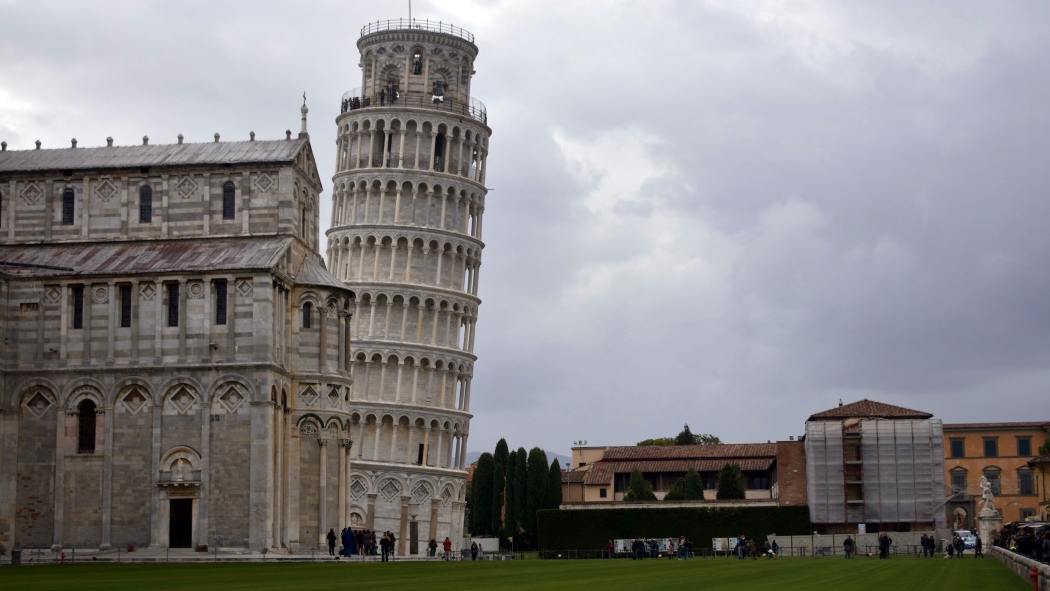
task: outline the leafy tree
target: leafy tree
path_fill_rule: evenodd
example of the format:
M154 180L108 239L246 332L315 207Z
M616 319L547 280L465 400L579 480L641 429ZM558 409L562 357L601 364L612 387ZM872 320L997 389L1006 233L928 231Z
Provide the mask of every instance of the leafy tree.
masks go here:
M557 509L560 505L562 501L562 472L559 461L555 458L550 465L549 476L548 508Z
M522 531L526 527L528 522L526 518L528 498L527 497L527 452L523 447L519 447L516 453L515 473L514 477L515 499L515 512L516 526L515 533Z
M665 495L663 500L671 501L686 500L685 493L685 478L680 478L674 482Z
M685 424L683 430L676 436L674 441L676 445L691 445L695 444L695 438L688 425L689 424Z
M505 472L505 500L504 523L504 533L507 535L513 535L517 530L517 512L516 505L517 501L516 488L516 465L517 451L513 451L508 454Z
M694 434L695 444L702 445L713 445L722 444L720 438L712 434Z
M535 447L530 450L527 460L527 474L526 478L527 488L526 498L527 514L524 521L527 532L536 533L536 512L541 509L547 508L548 504L549 484L549 467L544 449Z
M1048 436L1045 442L1039 447L1038 451L1039 455L1045 455L1050 454L1050 436Z
M471 533L475 535L486 535L491 534L492 517L491 515L492 505L494 461L492 454L486 452L480 456L472 478L472 494L473 500L471 518L472 523Z
M738 464L726 464L718 475L716 499L745 499L745 483L743 474Z
M492 521L491 532L498 535L503 529L503 511L505 491L506 475L506 465L509 454L506 440L501 438L497 444L493 455L494 461L494 469L492 517Z
M672 438L664 437L666 438L658 438L648 439L641 441L636 444L638 446L661 446L674 445L676 441Z
M623 500L632 501L644 501L657 500L649 481L646 481L640 470L636 468L632 471L627 491Z
M694 469L690 469L683 479L683 486L684 498L687 500L704 500L704 488L702 478Z

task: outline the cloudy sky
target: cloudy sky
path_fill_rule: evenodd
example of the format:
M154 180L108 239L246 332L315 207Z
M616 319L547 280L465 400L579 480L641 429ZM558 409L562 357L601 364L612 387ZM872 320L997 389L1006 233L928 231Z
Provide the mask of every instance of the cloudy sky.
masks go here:
M417 2L412 16L454 23L473 32L480 50L472 91L488 108L492 136L476 353L470 448L489 450L502 435L513 445L567 453L574 440L616 445L676 433L684 423L733 443L775 440L802 433L807 415L865 397L934 413L945 421L1050 420L1050 190L1050 4L1039 1L858 2L533 0ZM309 99L311 136L324 180L333 176L336 114L343 91L361 85L355 41L368 21L408 16L407 2L61 2L0 0L0 136L14 149L65 147L74 136L84 146L139 144L145 134L155 143L211 140L216 131L225 139L277 139L298 126L303 91ZM330 222L330 202L321 213L324 230Z

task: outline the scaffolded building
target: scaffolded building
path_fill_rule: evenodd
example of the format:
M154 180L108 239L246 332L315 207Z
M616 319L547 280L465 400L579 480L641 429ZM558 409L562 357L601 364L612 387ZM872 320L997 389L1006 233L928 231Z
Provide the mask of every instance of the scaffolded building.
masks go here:
M811 415L806 424L805 445L810 516L815 528L823 533L856 533L862 523L868 531L906 531L945 527L944 505L945 501L943 435L941 422L931 414L868 400L861 401Z

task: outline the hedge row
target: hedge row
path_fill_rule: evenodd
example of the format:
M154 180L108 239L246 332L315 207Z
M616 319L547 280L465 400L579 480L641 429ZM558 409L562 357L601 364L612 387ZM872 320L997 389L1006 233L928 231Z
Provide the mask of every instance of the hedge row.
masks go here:
M805 535L812 531L808 507L804 506L785 507L735 507L719 508L697 507L663 508L629 508L570 510L542 510L538 512L538 545L540 550L602 549L609 539L636 538L661 538L686 536L698 547L708 547L712 538L719 537L733 538L741 534L762 542L768 534L789 535Z

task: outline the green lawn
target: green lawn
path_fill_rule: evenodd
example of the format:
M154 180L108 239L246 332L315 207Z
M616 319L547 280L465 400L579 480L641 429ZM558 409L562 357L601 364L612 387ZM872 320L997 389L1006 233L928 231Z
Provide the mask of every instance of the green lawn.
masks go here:
M491 562L300 563L172 564L80 564L60 566L0 567L0 589L6 591L25 590L135 590L162 591L170 589L216 590L337 589L418 589L427 591L475 589L510 591L521 589L568 590L593 589L625 589L640 590L675 589L778 591L840 589L852 591L943 591L1023 591L1031 587L995 560L893 559L884 561L873 559L796 558L775 560L697 559L685 561L651 560L599 560Z

